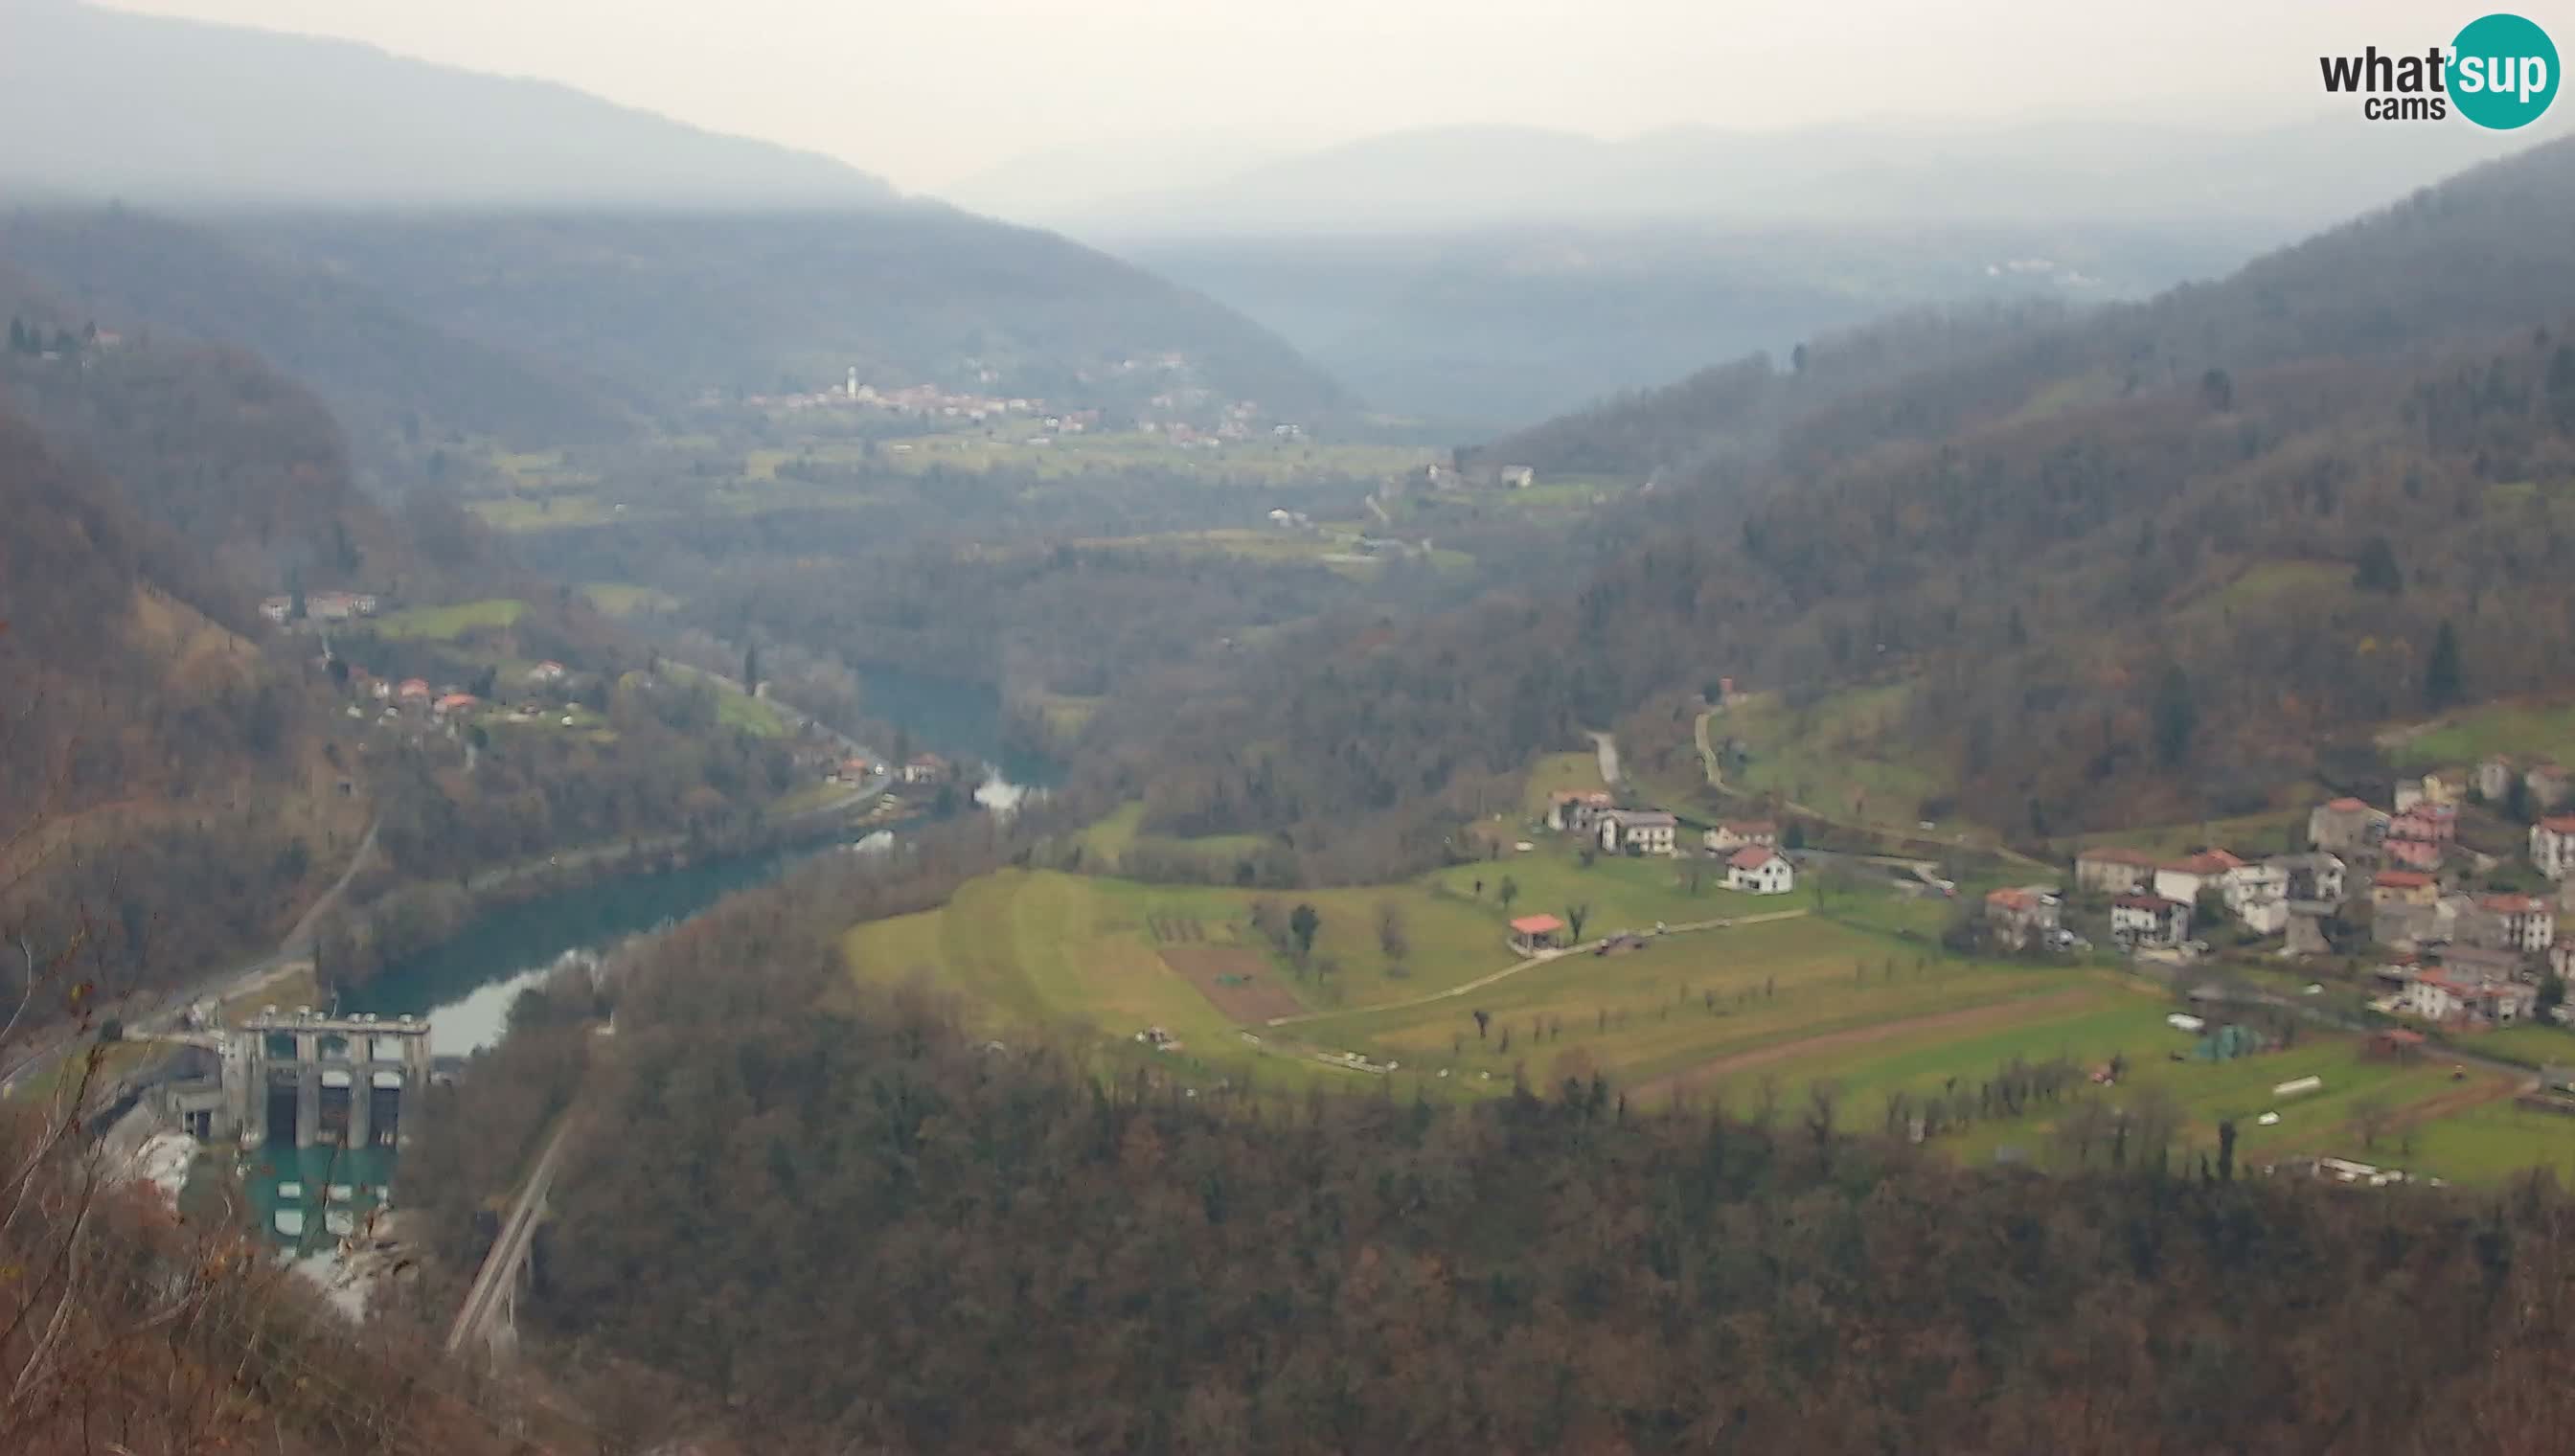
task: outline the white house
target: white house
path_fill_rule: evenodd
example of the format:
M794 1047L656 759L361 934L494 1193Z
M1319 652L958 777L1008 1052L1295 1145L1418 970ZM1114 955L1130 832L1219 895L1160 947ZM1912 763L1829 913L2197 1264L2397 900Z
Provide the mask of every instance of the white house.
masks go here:
M2188 903L2194 901L2203 889L2219 885L2227 874L2245 867L2245 861L2221 849L2209 849L2182 859L2163 862L2156 867L2152 888L2156 894Z
M1549 828L1577 832L1592 831L1597 816L1615 805L1613 796L1604 790L1577 791L1561 790L1552 794L1546 822Z
M2575 815L2551 815L2542 818L2532 826L2529 835L2529 857L2542 874L2553 880L2567 878L2575 869Z
M2533 896L2517 894L2492 894L2481 900L2481 907L2499 920L2502 940L2509 947L2530 952L2547 951L2555 942L2556 917L2554 908L2546 901Z
M1626 851L1669 855L1674 852L1677 820L1671 813L1653 810L1612 810L1595 815L1601 849L1613 852Z
M2113 939L2129 944L2172 946L2181 944L2189 935L2190 906L2184 902L2149 893L2129 893L2116 896L2111 902L2110 921Z
M2462 1016L2467 1004L2468 992L2466 987L2456 985L2436 971L2424 971L2410 978L2402 995L2402 1007L2409 1014L2437 1022L2446 1022Z
M1786 856L1765 845L1754 845L1737 850L1727 861L1727 882L1730 889L1757 894L1789 893L1794 887L1794 868Z
M2241 864L2223 874L2218 881L2221 898L2227 909L2249 928L2265 935L2283 932L2288 919L2288 868L2267 861Z

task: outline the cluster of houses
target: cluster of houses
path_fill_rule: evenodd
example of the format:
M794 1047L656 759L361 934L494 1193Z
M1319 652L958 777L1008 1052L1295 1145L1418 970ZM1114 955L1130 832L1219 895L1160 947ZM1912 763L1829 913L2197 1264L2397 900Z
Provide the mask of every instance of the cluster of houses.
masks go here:
M2178 947L2190 942L2194 918L2203 896L2212 893L2228 914L2258 934L2289 934L2293 949L2324 950L2323 921L2337 909L2346 893L2346 864L2330 852L2306 852L2249 860L2217 847L2175 858L2117 846L2101 846L2080 851L2073 866L2078 889L2112 895L2112 937L2126 947Z
M2347 795L2314 806L2307 821L2308 851L2251 860L2214 847L2178 859L2110 846L2082 850L2073 863L2078 889L2110 895L2111 934L2123 947L2175 947L2190 944L2194 916L2212 904L2256 934L2283 936L2288 956L2326 952L2328 921L2365 902L2384 1008L2444 1024L2506 1024L2534 1014L2543 975L2575 973L2575 941L2557 941L2559 910L2575 907L2575 814L2543 813L2529 830L2529 861L2560 889L2552 896L2471 888L2468 879L2496 869L2496 860L2459 843L2460 813L2471 794L2496 803L2522 792L2533 807L2555 808L2565 801L2566 776L2552 763L2526 769L2492 757L2470 773L2436 772L2400 782L2387 809ZM2004 944L2055 931L2053 898L2035 886L1988 895L1986 921Z
M303 599L303 620L328 623L375 617L381 609L381 600L374 594L340 591L324 591L306 594ZM264 599L258 608L262 617L276 626L286 626L295 618L296 598L289 596L273 596Z
M1667 811L1621 807L1607 790L1569 790L1552 793L1546 823L1550 829L1592 837L1602 852L1677 857L1685 853L1678 818ZM1769 820L1726 820L1701 832L1701 848L1706 855L1723 860L1726 887L1758 895L1787 893L1794 889L1796 866L1780 848L1777 824Z
M452 729L488 707L482 698L454 684L435 686L418 677L399 680L378 677L362 666L350 665L345 686L353 701L347 712L351 718L366 718L371 707L376 721L388 728L423 723ZM527 689L517 706L504 711L504 722L531 723L554 712L558 702L568 701L577 684L575 675L560 662L543 661L527 669L522 679Z

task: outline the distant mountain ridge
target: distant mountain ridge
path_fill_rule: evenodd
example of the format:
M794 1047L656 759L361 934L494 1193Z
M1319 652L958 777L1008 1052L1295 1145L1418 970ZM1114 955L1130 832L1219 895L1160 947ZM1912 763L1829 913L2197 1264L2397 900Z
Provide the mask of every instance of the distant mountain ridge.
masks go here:
M0 0L0 135L45 141L0 152L0 188L24 194L112 197L158 205L578 206L596 204L684 209L749 205L886 206L899 197L889 184L836 160L760 141L721 135L545 82L488 76L405 58L357 43L125 13L51 0Z
M45 138L45 145L0 149L0 252L88 317L144 321L259 352L332 403L363 459L448 430L525 447L595 442L703 395L788 393L837 385L854 366L879 382L994 386L1016 395L1124 404L1100 380L1146 381L1143 361L1187 360L1186 387L1310 416L1345 405L1341 391L1283 342L1220 304L1058 236L914 199L839 161L686 126L547 83L482 76L343 42L123 13L55 0L0 0L0 136Z
M1849 122L1766 134L1681 126L1616 141L1530 127L1456 126L1387 133L1256 166L1212 184L1117 196L1029 219L1109 241L1264 234L1289 236L1395 235L1538 223L1607 226L1682 219L1750 228L1845 223L1921 225L2215 221L2265 224L2285 238L2539 138L2459 127L2368 128L2336 121L2224 134L2092 120L1984 126Z
M634 419L570 372L430 324L346 274L289 260L212 228L121 207L0 210L0 269L11 265L38 280L75 329L89 322L111 330L159 332L251 350L329 403L361 457L378 457L389 440L454 430L526 448L594 441L634 429Z

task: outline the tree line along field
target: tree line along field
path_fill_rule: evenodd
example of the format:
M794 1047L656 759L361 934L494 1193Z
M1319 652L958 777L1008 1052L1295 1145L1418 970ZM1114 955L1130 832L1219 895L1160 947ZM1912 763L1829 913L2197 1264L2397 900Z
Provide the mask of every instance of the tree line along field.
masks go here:
M1874 914L1876 891L1754 897L1691 881L1691 862L1602 856L1587 865L1554 835L1535 848L1389 885L1275 892L1008 868L970 881L942 908L854 926L843 945L855 976L884 984L919 978L962 997L993 1035L1041 1030L1107 1046L1121 1063L1145 1060L1179 1077L1251 1077L1270 1087L1370 1088L1446 1100L1599 1075L1645 1106L1681 1101L1800 1115L1823 1086L1843 1127L1877 1129L1930 1098L1972 1101L2010 1067L2059 1066L2052 1091L1962 1115L1930 1141L1961 1160L2017 1157L2051 1165L2107 1152L2080 1136L2111 1112L2157 1108L2183 1151L2213 1151L2221 1119L2236 1123L2239 1162L2315 1153L2360 1158L2454 1180L2490 1180L2534 1164L2575 1169L2575 1121L2514 1109L2512 1078L2480 1068L2454 1072L2436 1049L2407 1062L2371 1058L2355 1033L2301 1025L2285 1047L2223 1061L2171 1058L2198 1040L2164 1021L2177 1003L2162 984L2108 969L1987 960L1947 953L1925 927L1938 907L1887 899L1900 913ZM1642 947L1529 961L1507 945L1506 919L1586 904L1585 936L1635 930ZM1319 919L1302 958L1255 923L1262 900L1276 916L1311 904ZM1116 817L1097 827L1105 849L1134 831ZM1179 1046L1154 1052L1134 1038L1158 1026ZM2273 1087L2313 1074L2322 1087L2284 1098ZM2108 1087L2089 1079L2116 1056L2122 1069ZM1383 926L1391 913L1402 953L1391 955Z

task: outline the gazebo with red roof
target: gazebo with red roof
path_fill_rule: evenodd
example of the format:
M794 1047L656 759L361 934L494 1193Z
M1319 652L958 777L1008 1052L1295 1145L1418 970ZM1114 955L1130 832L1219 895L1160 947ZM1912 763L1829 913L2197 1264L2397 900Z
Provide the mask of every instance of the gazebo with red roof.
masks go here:
M1515 918L1509 921L1512 945L1524 953L1533 954L1540 950L1557 946L1564 923L1553 915L1538 914Z

